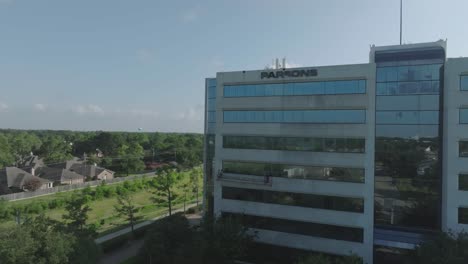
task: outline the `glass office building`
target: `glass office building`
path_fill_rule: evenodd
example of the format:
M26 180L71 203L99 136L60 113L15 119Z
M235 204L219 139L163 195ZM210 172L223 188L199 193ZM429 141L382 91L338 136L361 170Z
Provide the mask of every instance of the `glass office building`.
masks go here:
M353 253L361 256L365 263L390 263L387 261L401 261L404 255L439 231L468 229L468 58L446 59L446 41L378 47L371 46L369 63L292 69L270 69L255 71L221 72L206 82L205 155L206 210L218 217L240 217L246 226L257 232L257 242L264 247L284 248L284 252L315 252L339 256ZM307 70L316 74L312 75L300 74Z

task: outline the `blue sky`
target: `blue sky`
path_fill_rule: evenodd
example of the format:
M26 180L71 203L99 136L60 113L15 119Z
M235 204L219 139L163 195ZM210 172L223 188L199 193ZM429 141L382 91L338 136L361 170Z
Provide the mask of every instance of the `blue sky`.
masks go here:
M196 1L116 0L0 0L0 128L40 129L105 130L134 131L140 126L146 131L203 132L204 78L214 76L217 71L262 69L276 57L286 57L289 64L297 66L312 66L368 62L370 44L383 45L397 44L399 40L399 0L288 0L241 0L237 1L219 0ZM404 6L404 43L413 43L448 39L448 57L468 56L468 30L466 26L467 0L406 0Z

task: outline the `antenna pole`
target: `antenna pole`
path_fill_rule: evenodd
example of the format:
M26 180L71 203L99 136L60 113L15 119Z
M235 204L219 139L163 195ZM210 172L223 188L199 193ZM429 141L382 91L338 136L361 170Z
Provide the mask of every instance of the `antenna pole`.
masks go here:
M400 0L400 45L402 45L402 0Z

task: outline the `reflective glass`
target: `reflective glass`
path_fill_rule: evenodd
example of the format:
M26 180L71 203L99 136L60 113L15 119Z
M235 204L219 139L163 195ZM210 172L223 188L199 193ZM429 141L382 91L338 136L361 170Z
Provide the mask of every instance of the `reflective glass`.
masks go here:
M216 86L209 86L208 89L208 98L216 98Z
M275 137L253 136L223 136L223 148L248 149L279 150L300 151L323 152L336 152L359 153L365 153L365 139L355 138L316 138L294 137Z
M404 95L400 96L376 96L376 110L439 110L439 95Z
M459 209L458 207L458 223L461 224L468 224L468 208L464 208L460 207Z
M461 76L460 79L460 90L464 90L467 91L468 89L468 75L464 76Z
M325 167L281 164L249 162L231 161L223 161L223 172L226 173L242 174L247 175L281 177L287 178L319 180L334 181L351 182L364 183L364 169L360 168Z
M216 80L216 78L211 78L207 79L207 85L210 86L215 86L217 85Z
M266 111L224 111L224 122L227 123L302 123L325 123L329 124L336 123L362 124L366 122L366 110L296 110L274 111Z
M208 114L208 121L209 123L213 123L216 122L216 112L214 111L210 111L206 114Z
M318 95L351 94L362 94L366 93L366 80L349 80L344 81L334 81L312 82L277 84L261 84L239 85L224 85L224 97L247 97L270 96L281 96L304 95Z
M355 198L309 194L308 194L274 191L228 187L222 187L222 198L227 199L263 203L314 208L329 210L354 212L363 213L364 211L364 200L361 198Z
M429 64L425 65L404 66L386 67L381 67L377 68L377 82L381 82L410 81L438 80L440 79L440 71L442 64Z
M459 156L462 157L468 157L468 141L459 141Z
M376 111L376 124L406 124L425 125L438 124L439 120L439 111Z
M468 191L468 174L459 174L459 190Z
M468 109L460 109L459 112L460 117L459 118L460 124L468 124Z
M208 110L209 111L215 111L216 103L216 99L209 99L207 100L208 108L207 106Z
M333 225L308 222L275 218L241 214L227 213L223 212L222 217L238 218L244 226L251 228L275 231L280 232L325 238L339 240L357 242L363 242L363 228L358 228L346 227Z

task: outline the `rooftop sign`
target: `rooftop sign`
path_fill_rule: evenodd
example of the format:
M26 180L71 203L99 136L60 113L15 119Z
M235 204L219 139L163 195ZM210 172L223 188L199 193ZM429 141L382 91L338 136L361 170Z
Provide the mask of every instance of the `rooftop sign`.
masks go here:
M291 78L300 77L308 77L317 76L317 73L318 74L316 69L303 69L301 70L289 70L269 71L261 72L261 79L267 78L268 79L273 78L277 79L278 78L286 78L293 77Z

